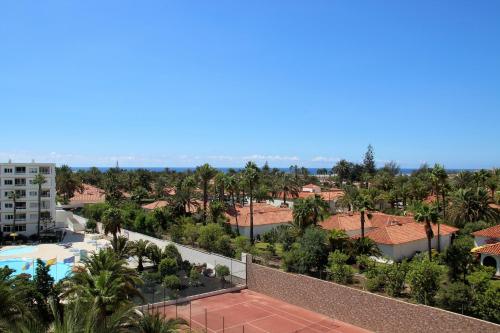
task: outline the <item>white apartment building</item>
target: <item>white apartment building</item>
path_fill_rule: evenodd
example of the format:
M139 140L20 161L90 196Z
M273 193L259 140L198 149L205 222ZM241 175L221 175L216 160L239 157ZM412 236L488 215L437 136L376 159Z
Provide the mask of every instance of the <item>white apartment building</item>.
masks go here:
M42 174L45 178L46 182L42 185L41 198L41 228L44 224L43 221L53 221L56 216L56 195L55 164L49 163L0 163L0 227L5 236L12 232L29 236L37 233L38 209L38 185L32 183L38 173ZM16 194L16 218L14 227L14 201L10 198L10 194L14 191Z

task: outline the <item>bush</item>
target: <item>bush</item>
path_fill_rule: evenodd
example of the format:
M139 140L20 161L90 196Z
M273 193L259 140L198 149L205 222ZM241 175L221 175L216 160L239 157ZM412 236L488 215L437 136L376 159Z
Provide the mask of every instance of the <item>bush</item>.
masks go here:
M97 229L97 224L95 220L91 218L92 219L88 219L87 223L86 221L86 227L85 225L86 230L91 231L89 232L95 233Z
M223 235L217 239L215 246L216 252L223 255L228 257L232 257L234 256L234 252L231 245L231 238L227 235Z
M411 288L411 295L417 302L428 305L432 305L434 302L434 298L440 286L440 281L444 270L437 263L430 261L425 257L422 259L416 259L412 261L408 275L408 282Z
M177 262L174 258L164 258L166 259L162 259L158 267L158 271L162 278L163 277L170 275L174 275L178 273L179 268Z
M163 257L166 258L172 258L176 260L178 266L180 267L182 264L182 257L179 252L177 248L174 244L170 244L166 245L163 251Z
M177 224L172 224L169 230L170 236L170 237L173 242L180 243L182 242L183 232L183 228L182 226Z
M216 242L217 244L218 239L225 235L223 228L219 225L214 223L210 223L200 228L198 242L200 246L208 251L213 252L217 251L217 247Z
M462 277L462 281L465 282L467 273L469 272L474 262L474 259L471 253L471 249L474 247L473 240L468 237L462 237L455 240L445 251L442 257L443 261L448 267L448 273L451 280L456 280Z
M163 286L173 291L176 291L180 289L181 285L180 279L175 275L168 275L164 277L163 282Z
M193 223L186 223L188 224L184 224L183 232L183 236L187 244L191 245L195 244L199 236L198 227Z
M196 286L200 285L201 273L196 267L192 267L189 273L189 279L190 283L192 286Z
M440 289L437 295L437 304L441 307L448 310L463 314L468 314L472 311L473 301L473 296L471 287L462 282L455 282L450 284L445 288Z
M230 273L230 271L228 267L224 265L219 265L219 264L215 266L215 270L216 276L220 278L222 280L224 280L226 276L228 276Z
M302 237L297 244L291 247L290 251L284 253L282 262L283 268L287 271L304 274L319 273L323 270L327 262L328 247L326 243L326 233L321 229L313 227L307 228Z
M385 291L388 295L393 296L400 296L404 290L405 286L405 282L409 269L409 263L405 260L400 263L394 263L386 266L385 273L386 277L385 286Z
M354 274L351 266L346 264L346 263L349 258L349 256L337 250L329 254L328 258L329 266L329 275L331 280L338 283L344 284L348 284L352 283Z

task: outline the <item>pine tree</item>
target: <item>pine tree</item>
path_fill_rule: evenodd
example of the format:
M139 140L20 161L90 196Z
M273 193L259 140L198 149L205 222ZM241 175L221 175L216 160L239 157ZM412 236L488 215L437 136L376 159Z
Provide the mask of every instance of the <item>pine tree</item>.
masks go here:
M365 170L368 174L373 175L376 173L376 168L374 158L374 154L372 145L370 144L367 149L367 151L365 154L364 160L363 162Z

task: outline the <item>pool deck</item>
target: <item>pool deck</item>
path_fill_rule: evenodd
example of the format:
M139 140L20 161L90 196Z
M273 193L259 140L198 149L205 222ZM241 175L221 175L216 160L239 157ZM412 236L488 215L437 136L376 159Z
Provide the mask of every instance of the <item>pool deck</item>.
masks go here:
M85 250L90 253L101 247L109 246L109 241L105 239L101 239L95 240L96 235L86 235L80 234L81 237L73 239L77 239L82 240L75 242L68 242L68 241L57 244L22 245L12 245L0 247L0 260L17 259L35 259L39 258L45 260L56 258L58 262L62 262L66 258L75 256L76 262L78 262L80 258L80 253L71 249ZM2 255L1 251L15 249L21 247L27 247L32 245L35 250L31 252L25 253ZM67 248L62 245L71 243L71 247ZM67 237L65 239L71 239L71 237Z

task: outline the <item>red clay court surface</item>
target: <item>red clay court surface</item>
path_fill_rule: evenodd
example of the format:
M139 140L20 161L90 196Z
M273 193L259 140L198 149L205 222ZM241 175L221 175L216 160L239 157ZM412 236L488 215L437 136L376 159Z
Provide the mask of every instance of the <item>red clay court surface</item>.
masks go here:
M365 333L369 331L335 320L325 316L258 293L247 290L233 293L228 293L191 301L191 322L189 318L190 307L186 305L177 307L177 316L182 318L191 323L193 332L204 332L213 333L217 332L232 333L291 333L295 332L306 333ZM175 318L176 306L169 306L164 311L168 318Z

